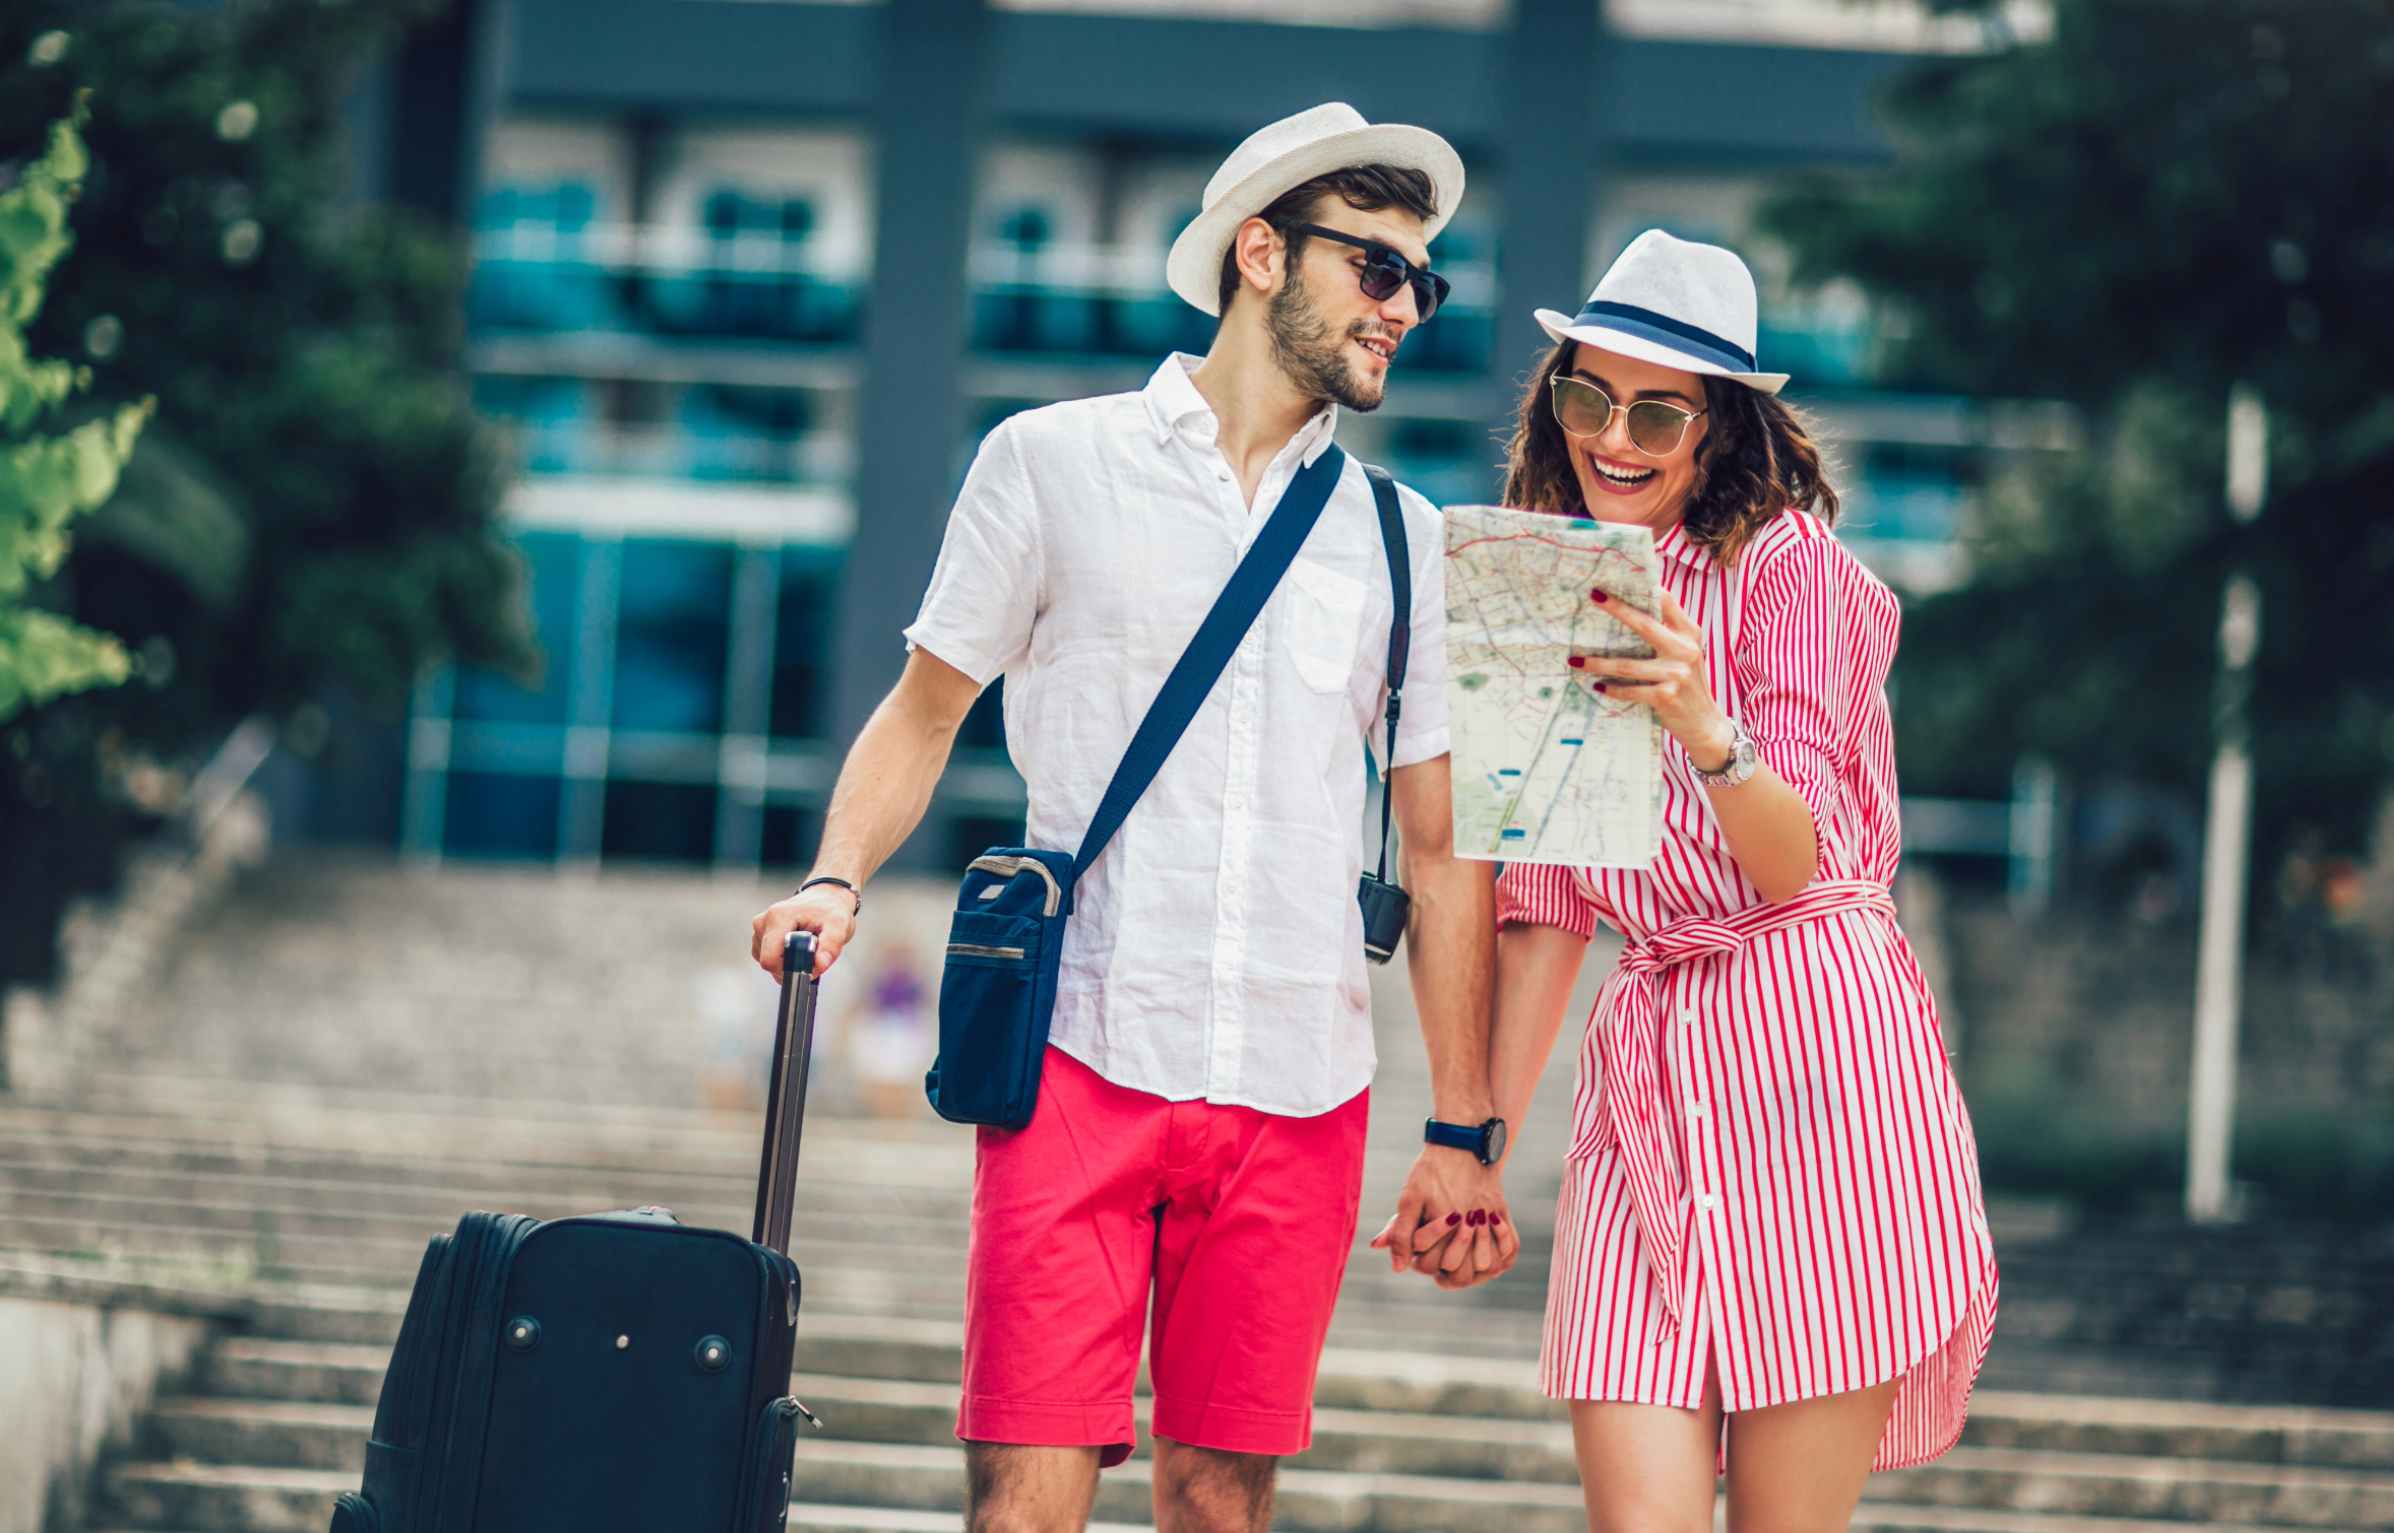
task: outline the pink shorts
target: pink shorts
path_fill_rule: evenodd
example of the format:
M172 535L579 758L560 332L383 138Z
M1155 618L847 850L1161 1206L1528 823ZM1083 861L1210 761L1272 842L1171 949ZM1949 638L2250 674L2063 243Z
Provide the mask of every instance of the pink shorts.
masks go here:
M1136 1445L1132 1397L1152 1294L1154 1433L1209 1449L1281 1456L1310 1446L1313 1396L1320 1355L1357 1229L1369 1092L1317 1117L1294 1118L1196 1101L1178 1103L1112 1084L1069 1055L1049 1048L1034 1120L1018 1132L980 1128L971 1223L959 1439L1003 1444L1100 1447L1103 1467L1123 1463Z

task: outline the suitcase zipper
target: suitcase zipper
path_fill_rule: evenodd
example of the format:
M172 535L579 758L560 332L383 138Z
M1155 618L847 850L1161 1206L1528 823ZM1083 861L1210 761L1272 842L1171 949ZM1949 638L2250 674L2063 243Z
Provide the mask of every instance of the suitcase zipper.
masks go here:
M985 856L968 863L968 871L979 870L1002 874L1010 877L1026 869L1036 872L1047 886L1048 892L1044 913L1048 918L1055 915L1061 903L1062 891L1055 874L1036 858L1025 857Z
M1020 946L997 946L971 943L951 942L946 949L949 956L964 956L1021 961L1026 957L1026 949Z

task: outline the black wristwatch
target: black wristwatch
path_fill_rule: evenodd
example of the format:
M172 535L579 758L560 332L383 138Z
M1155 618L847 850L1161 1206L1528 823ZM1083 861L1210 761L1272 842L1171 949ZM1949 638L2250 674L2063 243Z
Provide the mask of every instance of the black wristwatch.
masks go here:
M1465 1150L1475 1154L1483 1166L1493 1166L1504 1156L1507 1140L1507 1125L1502 1118L1492 1117L1483 1123L1473 1126L1446 1123L1434 1118L1425 1121L1424 1140L1429 1144Z

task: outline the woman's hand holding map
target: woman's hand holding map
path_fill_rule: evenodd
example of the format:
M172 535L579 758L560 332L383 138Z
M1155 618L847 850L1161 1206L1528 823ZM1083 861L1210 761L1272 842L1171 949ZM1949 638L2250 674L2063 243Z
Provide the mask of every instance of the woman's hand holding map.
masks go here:
M1581 680L1595 661L1644 661L1654 652L1643 632L1629 625L1655 607L1659 591L1657 550L1648 528L1508 509L1463 506L1446 510L1449 695L1453 727L1453 818L1456 853L1466 857L1587 867L1645 867L1658 849L1661 829L1661 728L1640 694L1598 694Z
M1569 664L1585 676L1594 693L1650 706L1663 729L1678 741L1699 768L1715 771L1728 758L1733 738L1733 725L1710 693L1704 670L1705 634L1666 589L1657 589L1660 611L1652 616L1610 596L1601 588L1591 588L1591 600L1653 647L1653 659L1641 659L1599 653L1571 655Z

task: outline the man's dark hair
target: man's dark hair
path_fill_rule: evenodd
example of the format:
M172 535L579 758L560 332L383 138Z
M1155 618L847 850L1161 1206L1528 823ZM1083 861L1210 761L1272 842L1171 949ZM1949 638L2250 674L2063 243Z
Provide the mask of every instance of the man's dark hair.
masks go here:
M1426 221L1437 215L1436 189L1428 173L1412 168L1377 164L1339 170L1307 181L1287 191L1257 214L1281 234L1287 244L1287 259L1292 267L1301 257L1307 236L1292 226L1314 220L1319 203L1334 195L1356 210L1370 212L1396 206ZM1235 247L1225 250L1220 276L1218 309L1225 318L1240 281L1236 262Z

